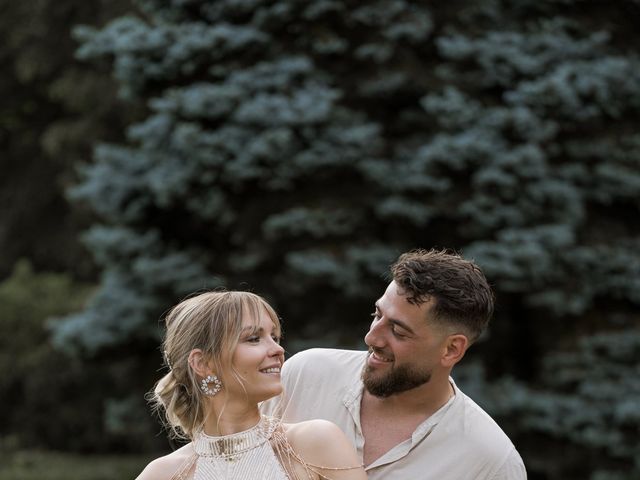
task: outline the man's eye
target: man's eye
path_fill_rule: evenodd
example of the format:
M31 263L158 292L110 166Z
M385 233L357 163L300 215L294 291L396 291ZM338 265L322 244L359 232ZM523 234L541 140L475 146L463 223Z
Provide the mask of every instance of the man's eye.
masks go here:
M400 332L394 324L391 328L393 335L397 337L398 338L406 338L406 335Z

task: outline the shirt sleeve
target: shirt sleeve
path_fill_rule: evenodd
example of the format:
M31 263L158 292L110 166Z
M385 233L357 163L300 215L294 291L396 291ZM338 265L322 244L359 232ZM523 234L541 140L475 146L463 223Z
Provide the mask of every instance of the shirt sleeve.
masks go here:
M527 475L525 467L521 457L514 447L511 452L503 464L491 479L492 480L527 480Z

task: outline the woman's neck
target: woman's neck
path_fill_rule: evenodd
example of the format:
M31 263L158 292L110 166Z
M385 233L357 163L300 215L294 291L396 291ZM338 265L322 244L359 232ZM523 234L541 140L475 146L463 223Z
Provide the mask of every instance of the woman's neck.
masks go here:
M219 436L230 435L250 429L258 423L260 419L260 412L257 405L239 407L228 404L219 410L215 408L210 408L208 414L204 427L204 433L211 436Z

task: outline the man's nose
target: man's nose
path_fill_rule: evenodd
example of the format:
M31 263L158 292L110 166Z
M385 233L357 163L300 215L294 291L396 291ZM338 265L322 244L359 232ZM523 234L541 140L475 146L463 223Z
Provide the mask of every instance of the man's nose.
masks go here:
M364 340L367 345L371 347L376 347L380 348L384 346L384 340L383 321L378 319L373 321L370 327L369 332L365 335Z

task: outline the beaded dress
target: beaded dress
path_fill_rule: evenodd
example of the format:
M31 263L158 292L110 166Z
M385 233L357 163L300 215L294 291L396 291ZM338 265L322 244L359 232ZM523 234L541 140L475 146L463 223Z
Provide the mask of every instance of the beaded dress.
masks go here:
M299 462L309 473L310 470L295 453L287 441L279 421L271 417L262 416L258 424L248 430L230 435L217 437L206 435L203 431L196 434L193 441L195 453L172 478L172 480L233 480L240 479L263 480L299 480L291 467L293 461ZM193 477L189 476L193 470Z

